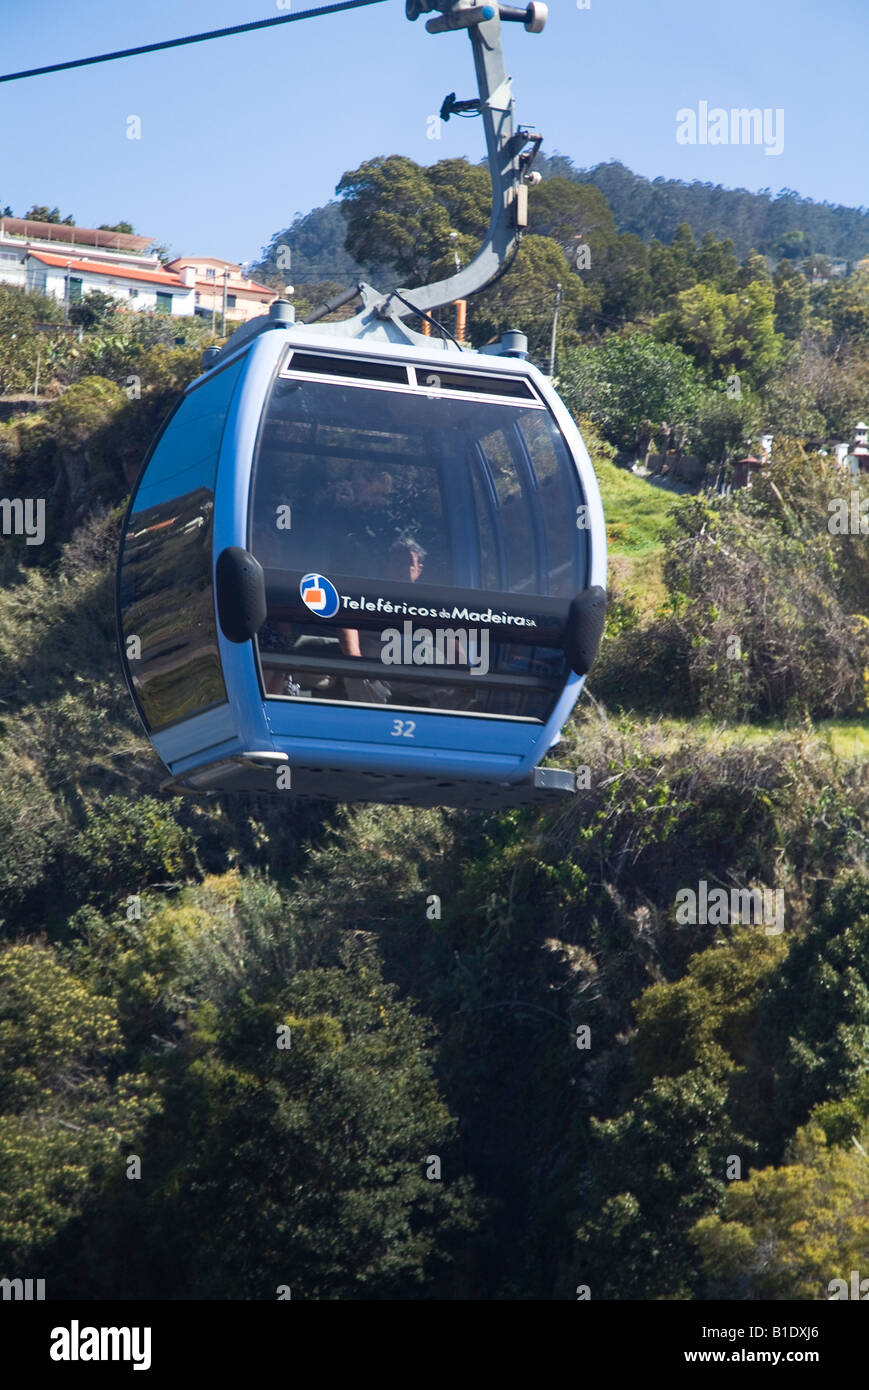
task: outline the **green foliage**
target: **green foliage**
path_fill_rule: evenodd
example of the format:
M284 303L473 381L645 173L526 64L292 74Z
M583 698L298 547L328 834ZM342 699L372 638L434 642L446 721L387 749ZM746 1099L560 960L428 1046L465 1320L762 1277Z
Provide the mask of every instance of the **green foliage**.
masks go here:
M857 271L846 280L832 279L818 287L813 295L814 307L819 316L830 321L834 346L865 344L869 341L869 271L864 269Z
M80 301L69 306L69 321L86 329L100 328L104 329L119 320L121 312L116 297L98 290L91 290Z
M752 249L771 254L782 254L781 239L790 232L799 233L808 240L800 243L802 255L814 248L832 256L854 261L865 253L869 216L866 210L814 202L785 187L775 196L768 189L755 194L706 182L658 178L652 180L632 172L615 159L580 171L564 155L538 159L538 166L546 173L592 185L601 191L612 208L619 231L632 231L646 240L654 238L668 244L682 224L690 224L697 237L708 232L717 237L730 238L738 256L746 256Z
M766 1122L778 1132L790 1132L807 1118L809 1111L826 1100L839 1101L865 1087L869 1074L866 1041L869 1031L869 878L853 870L838 876L805 937L794 945L759 1014L758 1044L769 1058L773 1077L772 1100ZM851 822L851 844L865 844L866 837L858 821Z
M450 250L450 230L468 233L489 221L482 213L484 186L480 171L460 160L446 161L448 170L436 165L427 170L405 156L387 156L364 162L358 169L345 173L335 190L345 199L341 207L347 218L346 249L360 262L385 261L394 268L402 282L412 285L428 281L433 266Z
M67 346L62 334L58 334L56 343L51 334L37 333L36 323L63 323L62 310L55 299L37 294L27 294L19 288L0 284L0 394L8 394L32 389L35 379L38 354L46 355L54 348L62 352Z
M587 774L570 805L481 815L377 806L287 808L282 798L157 799L162 771L143 737L116 666L112 572L124 497L153 431L198 366L210 325L145 314L92 323L80 343L33 329L61 306L0 288L0 372L29 388L38 348L49 405L0 425L2 491L50 497L50 544L28 550L11 537L0 546L0 886L6 943L0 955L0 1247L8 1272L50 1266L55 1297L271 1298L286 1283L296 1298L570 1298L577 1282L591 1282L595 1297L811 1297L866 1256L864 1149L869 1138L868 772L856 753L869 677L869 562L863 537L828 531L829 504L851 481L782 435L847 431L866 412L865 283L859 274L814 284L793 264L807 242L788 233L805 212L810 243L829 250L840 210L633 177L616 164L580 176L556 156L530 199L531 225L512 270L469 305L474 342L524 327L538 361L547 361L556 284L562 283L558 374L600 471L616 591L589 694L552 757ZM300 284L306 303L363 274L374 282L444 274L473 255L489 219L486 166L447 159L426 169L393 156L347 174L343 201L298 219L266 249L267 274ZM773 466L734 498L679 497L612 465L616 445L639 448L661 429L717 463L768 423L777 431ZM702 879L713 885L775 887L785 893L785 933L676 923L675 894ZM809 714L853 714L828 740L811 730ZM740 727L735 720L807 717L803 730ZM609 719L601 703L647 708L654 720ZM727 1181L732 1156L756 1167L747 1182ZM144 1181L126 1180L124 1155L143 1154ZM763 254L777 243L785 259L772 277ZM434 1154L444 1165L440 1182L425 1173ZM664 725L663 710L701 716Z
M4 845L0 860L0 899L4 916L16 909L49 870L61 837L61 819L54 804L50 788L41 772L25 758L10 756L5 759L5 772L0 792L0 844Z
M735 456L749 446L751 438L761 426L761 411L758 397L746 383L739 382L739 395L729 393L727 379L718 386L703 393L690 428L691 449L706 460L719 464Z
M263 880L247 882L232 874L187 890L173 906L149 901L141 922L99 921L91 913L78 915L87 940L71 954L77 970L86 969L118 992L127 1044L140 1054L154 1029L165 1048L149 1060L163 1085L163 1115L146 1137L149 1179L144 1196L110 1189L104 1211L82 1235L88 1290L103 1297L121 1280L132 1292L152 1290L153 1268L164 1270L163 1296L273 1298L279 1284L291 1284L293 1297L322 1298L461 1295L465 1277L454 1262L459 1243L477 1222L482 1207L457 1165L455 1126L435 1086L429 1053L430 1028L383 978L374 944L343 926L325 937L305 930L294 907ZM430 1154L442 1159L442 1181L425 1176Z
M519 328L528 335L530 353L547 371L557 290L559 283L562 288L557 342L558 362L564 361L564 351L578 341L577 326L586 312L599 304L599 297L584 287L567 262L556 242L530 234L525 238L509 271L492 286L475 297L469 309L469 332L476 346L500 338L501 332L510 327Z
M844 492L841 472L781 440L771 469L761 475L750 492L709 500L695 499L674 514L675 533L666 550L665 575L670 597L658 616L639 632L631 632L605 650L593 680L595 689L614 703L648 708L647 700L671 710L745 720L860 715L866 709L869 626L863 619L869 602L867 556L858 550L859 537L829 533L830 503Z
M56 225L76 226L75 222L71 215L61 218L58 207L50 208L46 205L34 205L24 214L25 219L44 222Z
M654 430L666 422L670 427L684 424L693 417L699 401L700 383L690 360L678 347L658 341L646 334L634 333L626 337L610 336L597 348L578 348L566 355L559 372L559 388L567 404L574 412L588 415L611 441L626 449L643 448Z
M783 260L777 269L775 277L775 328L785 339L796 340L800 338L808 326L811 310L811 297L807 279L795 270L788 261Z
M858 1149L844 1151L827 1147L820 1129L809 1126L797 1132L786 1165L754 1171L745 1181L730 1183L719 1214L702 1217L691 1232L703 1262L707 1298L818 1301L830 1298L833 1279L844 1280L850 1289L850 1271L865 1269L869 1255L869 1218L866 1211L866 1155Z
M552 239L558 243L567 257L574 261L578 245L586 245L589 249L592 270L603 259L608 249L616 241L617 235L613 214L604 196L590 184L583 184L561 177L548 178L531 192L529 199L529 232Z
M7 1269L32 1267L32 1260L81 1212L94 1185L108 1177L117 1184L123 1180L123 1147L131 1144L140 1125L157 1106L143 1077L111 1074L111 1062L120 1045L113 1005L83 985L56 961L50 949L20 944L0 951L0 1258Z
M726 294L707 283L699 283L677 294L674 307L657 317L653 326L656 335L670 343L676 343L712 376L720 377L730 372L745 372L754 381L762 382L775 366L781 354L781 338L775 331L775 293L769 280L752 279L735 292Z
M193 843L190 834L179 826L173 815L173 806L145 797L132 803L120 796L113 795L91 810L85 827L73 838L65 855L65 871L74 890L82 899L103 903L121 902L127 895L140 893L155 883L184 877L194 869Z

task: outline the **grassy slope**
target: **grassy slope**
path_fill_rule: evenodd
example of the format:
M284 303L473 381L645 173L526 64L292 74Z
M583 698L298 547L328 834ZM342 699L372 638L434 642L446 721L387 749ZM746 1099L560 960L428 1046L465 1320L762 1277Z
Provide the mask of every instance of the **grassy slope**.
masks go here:
M671 512L682 504L681 496L657 487L604 459L596 458L594 464L600 487L607 524L610 582L619 593L633 598L647 617L658 607L665 593L662 569L664 537ZM689 727L712 742L755 741L773 737L783 731L783 724L725 726L710 720L663 720L660 727L672 731L674 740ZM842 758L869 756L869 719L825 722L816 725L816 733L830 741L835 753Z
M595 469L600 487L607 525L610 585L619 593L633 599L644 614L650 615L662 602L665 594L662 572L663 536L672 510L681 504L681 498L676 494L657 487L604 459L595 459Z

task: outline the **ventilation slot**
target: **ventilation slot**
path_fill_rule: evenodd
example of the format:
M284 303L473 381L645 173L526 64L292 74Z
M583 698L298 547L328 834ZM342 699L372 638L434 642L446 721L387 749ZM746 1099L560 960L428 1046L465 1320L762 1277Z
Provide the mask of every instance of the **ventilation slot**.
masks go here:
M286 370L295 373L311 373L367 380L377 380L408 385L407 368L403 365L359 358L294 352Z
M525 399L536 399L527 381L519 376L499 376L443 371L438 367L416 367L418 384L435 390L467 392Z

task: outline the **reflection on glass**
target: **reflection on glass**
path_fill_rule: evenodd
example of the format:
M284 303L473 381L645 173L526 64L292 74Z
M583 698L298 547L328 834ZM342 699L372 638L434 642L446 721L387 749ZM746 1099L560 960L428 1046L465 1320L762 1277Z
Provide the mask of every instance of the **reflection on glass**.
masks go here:
M212 553L214 490L218 456L228 408L241 370L241 360L215 374L183 399L161 435L139 483L122 542L120 582L120 613L130 678L149 730L155 731L227 700L220 664L212 584ZM136 638L141 650L138 660L129 654L128 638Z
M134 687L150 727L155 730L223 701L226 697L219 659L211 582L211 554L213 495L209 488L200 488L132 515L124 546L121 586L122 619L125 636L136 635L141 643L141 659L128 662Z
M572 592L575 508L581 497L572 460L547 409L523 400L485 401L280 377L276 382L260 429L252 487L249 547L267 571L329 575L453 588L468 600L467 573L479 573L484 588L473 594L475 608L485 608L485 592L567 595ZM383 635L380 629L289 622L267 583L268 619L258 642L266 694L279 697L372 703L545 719L564 681L564 657L561 651L493 640L485 674L471 674L467 664L423 665L398 674L382 660Z

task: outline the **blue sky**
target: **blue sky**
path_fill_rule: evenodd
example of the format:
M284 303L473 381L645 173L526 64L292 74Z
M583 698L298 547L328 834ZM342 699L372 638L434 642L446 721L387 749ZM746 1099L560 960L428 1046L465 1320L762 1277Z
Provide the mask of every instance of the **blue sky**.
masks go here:
M465 98L475 94L470 45L465 34L427 35L423 20L407 23L403 0L387 0L381 5L158 54L0 86L0 201L21 215L33 202L59 206L84 226L124 219L181 253L249 260L295 215L329 199L343 172L378 154L403 153L423 163L454 156L483 157L483 130L477 121L452 119L436 141L427 138L430 117L450 90ZM863 69L869 38L869 0L827 0L820 6L784 0L590 0L590 9L578 9L576 0L552 0L548 28L538 37L513 24L504 26L507 71L513 75L518 119L544 132L546 152L567 154L581 167L614 157L643 175L697 179L753 189L790 187L809 197L857 206L869 203L865 170L869 115ZM106 0L4 0L0 70L6 72L284 13L280 0L182 0L146 9ZM703 102L711 108L756 107L784 111L784 150L767 156L762 146L678 144L676 112ZM128 116L141 118L141 140L127 139ZM310 0L291 0L300 11Z

